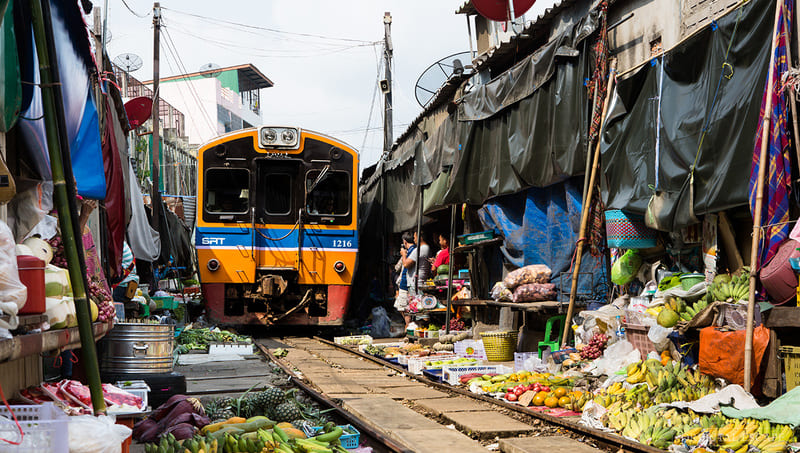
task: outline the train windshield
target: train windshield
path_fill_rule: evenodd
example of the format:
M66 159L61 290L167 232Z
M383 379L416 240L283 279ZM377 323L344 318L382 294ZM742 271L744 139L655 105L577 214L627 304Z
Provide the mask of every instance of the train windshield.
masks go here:
M204 182L206 188L205 205L206 211L210 213L227 214L241 214L248 213L250 176L249 170L238 168L211 168L206 171Z
M308 191L306 203L306 210L308 214L315 215L345 215L349 214L351 201L350 184L351 184L349 173L344 171L328 171L317 181L322 170L311 170L306 175L306 190ZM317 182L316 186L313 185Z

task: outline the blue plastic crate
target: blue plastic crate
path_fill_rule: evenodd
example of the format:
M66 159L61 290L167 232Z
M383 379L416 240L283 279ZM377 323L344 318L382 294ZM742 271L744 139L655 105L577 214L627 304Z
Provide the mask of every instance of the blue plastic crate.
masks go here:
M428 378L437 382L442 382L442 369L430 369L432 370L423 369L423 375Z
M345 432L340 438L339 440L343 448L348 449L354 449L359 447L359 443L360 435L359 431L354 427L349 424L347 425L339 425ZM321 431L324 427L314 427L313 429L315 433ZM351 431L356 434L348 434L347 431Z

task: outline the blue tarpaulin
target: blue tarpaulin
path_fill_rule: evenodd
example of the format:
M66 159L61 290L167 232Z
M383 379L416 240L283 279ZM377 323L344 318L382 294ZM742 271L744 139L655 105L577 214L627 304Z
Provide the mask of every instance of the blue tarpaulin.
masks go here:
M582 185L583 177L572 179L543 188L531 188L517 193L488 200L478 212L484 227L503 235L505 239L501 250L506 260L516 267L534 264L546 264L552 271L551 281L559 286L564 294L568 294L571 283L571 266L580 228ZM602 257L596 258L586 252L582 259L581 272L592 273L593 277L580 275L578 294L587 294L586 299L597 299L587 295L591 292L601 294L605 292L605 267ZM561 273L567 273L562 282Z

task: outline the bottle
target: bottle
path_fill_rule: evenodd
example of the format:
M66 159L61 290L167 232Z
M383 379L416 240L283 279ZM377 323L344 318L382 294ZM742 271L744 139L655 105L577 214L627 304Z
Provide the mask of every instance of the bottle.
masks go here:
M620 315L616 316L616 320L618 325L617 329L616 334L618 341L625 340L626 338L625 328L622 322L621 317Z

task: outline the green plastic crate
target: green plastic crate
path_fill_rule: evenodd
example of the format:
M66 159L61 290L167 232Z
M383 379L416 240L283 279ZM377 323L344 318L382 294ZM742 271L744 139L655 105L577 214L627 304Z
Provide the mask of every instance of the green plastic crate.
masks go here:
M157 309L174 309L178 307L178 302L174 300L174 296L167 296L163 297L153 297L151 298L155 303Z

